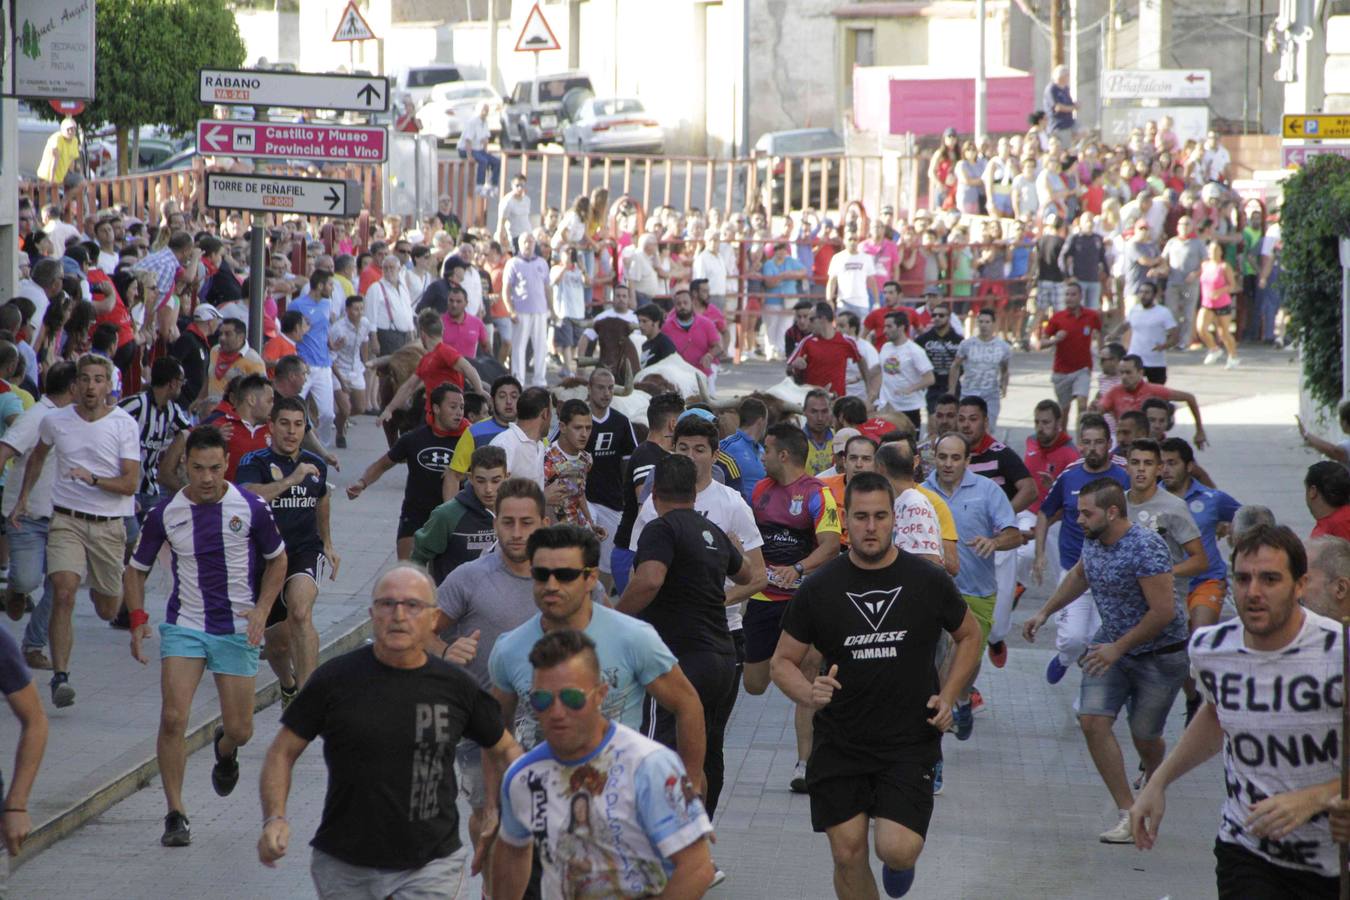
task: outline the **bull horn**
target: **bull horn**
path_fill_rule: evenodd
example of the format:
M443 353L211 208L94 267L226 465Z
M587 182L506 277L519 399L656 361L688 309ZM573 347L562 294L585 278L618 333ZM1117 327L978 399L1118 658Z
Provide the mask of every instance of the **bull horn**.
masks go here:
M787 414L796 415L804 415L804 409L802 405L793 403L786 401L782 401L783 412Z
M709 398L704 401L714 411L719 412L738 408L740 400L736 398Z
M634 389L635 374L630 367L626 367L626 372L622 387L616 385L614 392L614 396L629 396L633 393Z

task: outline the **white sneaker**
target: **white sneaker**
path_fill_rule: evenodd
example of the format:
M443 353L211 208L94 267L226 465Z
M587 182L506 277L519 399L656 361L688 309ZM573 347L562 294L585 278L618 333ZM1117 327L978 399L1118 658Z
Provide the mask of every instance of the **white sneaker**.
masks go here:
M802 794L807 793L806 778L806 765L805 761L798 760L795 766L793 776L790 782L790 790L795 793Z
M1119 822L1112 828L1100 834L1099 839L1102 843L1117 844L1133 844L1133 838L1129 812L1121 809Z
M1225 368L1230 370L1238 367L1241 363L1240 359L1236 357L1229 357L1226 363Z
M1216 349L1208 352L1204 358L1203 363L1205 365L1213 365L1219 361L1223 354L1221 350Z
M724 882L725 882L727 877L725 872L718 867L715 867L714 877L708 889L716 888Z

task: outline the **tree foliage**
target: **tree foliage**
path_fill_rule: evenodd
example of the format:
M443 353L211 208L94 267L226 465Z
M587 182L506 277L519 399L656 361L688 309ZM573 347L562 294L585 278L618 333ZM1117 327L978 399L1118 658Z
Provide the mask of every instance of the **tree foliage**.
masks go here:
M96 5L96 98L79 118L85 129L111 123L118 129L119 165L125 172L125 134L144 125L164 125L179 133L190 131L208 109L199 102L197 70L202 67L240 68L247 54L232 12L224 0L100 0ZM43 104L36 108L45 115L56 115Z
M1281 259L1283 302L1301 349L1304 383L1315 403L1332 408L1342 400L1341 342L1342 330L1341 287L1342 274L1339 258L1339 238L1350 237L1350 159L1329 155L1317 157L1285 183L1281 217L1283 245Z

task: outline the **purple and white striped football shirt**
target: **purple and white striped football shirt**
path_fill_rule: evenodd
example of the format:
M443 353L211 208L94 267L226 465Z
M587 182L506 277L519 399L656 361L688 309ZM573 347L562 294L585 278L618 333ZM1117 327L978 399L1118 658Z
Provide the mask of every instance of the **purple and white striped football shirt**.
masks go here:
M165 621L214 634L242 633L235 620L246 615L255 607L263 560L271 560L286 549L265 501L229 483L221 500L212 504L192 503L182 490L152 510L146 517L131 565L142 571L149 571L163 545L168 542L172 563L172 586Z

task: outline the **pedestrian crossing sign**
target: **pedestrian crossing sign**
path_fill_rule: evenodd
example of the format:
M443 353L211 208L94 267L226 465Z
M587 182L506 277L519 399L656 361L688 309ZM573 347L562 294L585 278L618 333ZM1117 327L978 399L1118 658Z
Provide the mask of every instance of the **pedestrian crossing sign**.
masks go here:
M332 40L338 42L362 41L375 39L375 35L357 7L354 0L349 0L344 10Z

